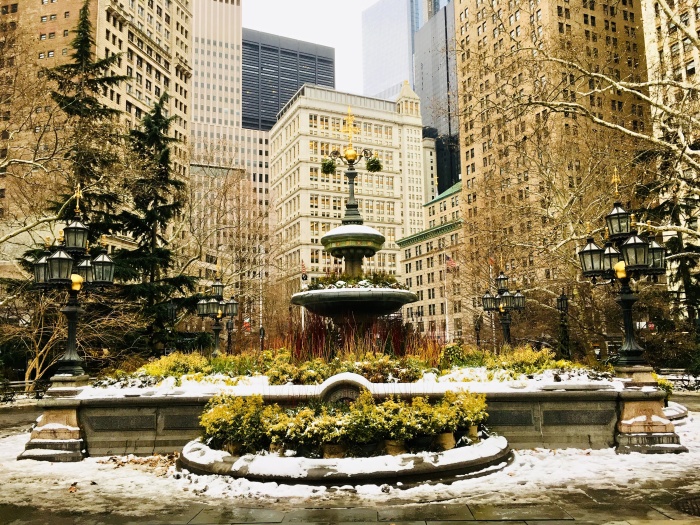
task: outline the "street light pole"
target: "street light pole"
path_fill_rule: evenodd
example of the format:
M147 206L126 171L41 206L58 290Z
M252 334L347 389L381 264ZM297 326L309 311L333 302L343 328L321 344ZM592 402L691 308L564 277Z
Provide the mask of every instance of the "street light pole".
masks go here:
M624 341L620 349L620 356L617 362L617 366L630 366L645 365L646 361L643 355L644 351L642 347L636 342L634 335L634 329L632 313L632 308L638 299L637 295L633 292L629 285L630 279L626 277L620 280L621 287L616 301L620 306L622 311L624 332Z
M568 359L571 357L568 324L568 298L562 290L562 294L556 299L556 307L560 314L559 338L558 347L560 356Z
M53 381L65 381L66 377L73 382L79 383L86 379L84 361L77 352L77 327L80 316L84 312L78 299L79 292L85 286L103 287L113 284L115 264L107 254L104 241L102 250L92 261L87 253L89 230L82 222L79 200L82 196L79 186L74 196L76 203L74 219L60 232L57 245L53 245L50 239L46 240L44 253L33 262L34 283L37 288L41 289L69 287L69 299L61 311L67 318L67 341L65 353L58 361L58 369Z
M504 345L511 345L511 326L512 322L511 311L513 310L520 311L524 310L525 302L525 296L518 290L515 294L511 294L508 289L508 282L509 278L501 271L499 275L495 280L497 293L494 297L488 290L482 298L482 306L485 311L490 312L499 312L499 318L502 328Z
M603 278L602 284L612 284L619 280L620 287L616 301L621 307L623 319L624 341L617 356L611 360L616 366L621 368L647 365L643 348L635 341L632 307L638 299L637 294L630 288L630 279L634 276L655 276L665 273L666 266L665 249L652 239L648 240L638 235L634 214L625 211L619 202L615 202L611 213L606 216L606 242L602 248L597 245L592 236L587 239L586 244L578 253L584 277L589 277L594 285L598 284L598 279Z
M66 305L61 311L66 317L67 321L67 344L65 353L58 361L57 375L80 376L86 372L83 367L84 362L77 352L77 326L80 315L84 313L78 300L78 295L83 283L82 278L74 274L69 292L69 298Z

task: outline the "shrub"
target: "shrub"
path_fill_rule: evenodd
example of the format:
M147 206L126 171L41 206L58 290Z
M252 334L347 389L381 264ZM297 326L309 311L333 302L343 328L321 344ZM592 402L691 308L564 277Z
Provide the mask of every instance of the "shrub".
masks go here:
M334 410L324 406L321 411L308 425L305 431L305 443L322 444L340 444L346 442L346 436L348 415Z
M399 401L392 396L377 406L377 424L380 438L394 440L410 440L418 435L415 418L413 412L407 409L406 403Z
M447 391L440 403L447 411L445 418L446 425L445 429L449 431L453 431L461 429L466 429L470 426L475 425L485 420L487 416L486 407L486 396L483 394L475 394L465 391L456 392Z
M200 424L203 428L203 437L205 442L213 448L220 448L231 445L240 445L242 452L253 453L265 449L269 446L269 440L265 431L268 426L279 419L281 411L277 405L265 405L261 396L238 397L227 395L220 395L211 399L200 419Z
M383 439L379 434L378 417L377 407L374 399L371 393L367 390L363 390L358 397L350 406L345 431L348 441L360 445L368 444Z
M210 373L212 369L207 358L197 353L185 354L178 352L173 353L150 362L143 366L140 370L151 376L162 377L172 376L180 379L184 374L199 373Z
M294 411L289 411L280 417L277 423L270 426L267 436L277 444L282 444L286 448L297 450L301 448L314 449L319 445L307 432L307 427L314 421L316 414L314 410L308 407L304 407Z

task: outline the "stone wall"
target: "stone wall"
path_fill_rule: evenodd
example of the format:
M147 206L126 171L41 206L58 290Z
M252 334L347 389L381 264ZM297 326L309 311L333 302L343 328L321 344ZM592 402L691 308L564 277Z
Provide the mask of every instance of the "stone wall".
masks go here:
M563 391L487 393L488 429L505 437L513 448L605 448L615 446L616 428L624 396L616 391ZM155 396L94 399L44 399L41 404L45 411L58 410L64 407L77 410L78 422L81 429L87 454L93 456L133 454L142 456L179 451L184 444L200 435L198 419L209 397ZM644 392L625 390L624 402L629 402L632 398L641 401L659 401L665 394L659 391Z

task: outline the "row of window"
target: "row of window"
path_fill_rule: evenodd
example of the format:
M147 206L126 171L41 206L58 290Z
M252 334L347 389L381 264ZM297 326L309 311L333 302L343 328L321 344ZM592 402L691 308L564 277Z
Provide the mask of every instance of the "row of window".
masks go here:
M53 21L57 20L57 14L51 14L49 15L42 15L40 19L42 23L48 22L49 21ZM70 11L66 11L65 13L64 11L64 18L70 18Z

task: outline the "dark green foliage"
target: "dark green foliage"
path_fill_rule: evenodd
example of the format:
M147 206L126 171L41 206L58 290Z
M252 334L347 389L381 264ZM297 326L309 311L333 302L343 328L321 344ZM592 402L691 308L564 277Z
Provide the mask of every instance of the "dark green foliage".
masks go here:
M174 264L174 253L168 246L168 240L163 236L167 228L183 206L180 196L185 186L183 182L174 177L170 158L171 150L170 146L175 140L167 134L174 117L166 117L164 106L168 97L164 94L144 118L139 129L132 130L129 136L129 145L141 168L134 179L128 181L126 190L133 197L133 207L120 213L117 221L130 233L138 246L132 250L122 250L114 257L117 264L117 276L128 283L121 287L121 297L127 301L141 303L144 314L149 320L153 338L159 339L168 321L166 303L174 292L187 293L193 291L195 279L185 275L168 275Z
M382 170L382 166L381 162L378 158L374 157L369 157L371 158L366 159L366 168L368 172L378 172Z
M697 209L696 193L700 188L697 177L691 176L679 177L677 160L661 152L645 151L639 155L638 160L658 167L647 183L638 185L637 196L642 200L650 204L646 209L646 220L659 224L668 224L681 227L688 226L691 217L695 216ZM669 282L684 291L685 298L681 306L691 320L697 318L700 305L700 280L698 280L697 268L700 257L700 244L697 237L678 231L666 239L667 257L674 263L669 265ZM670 142L673 137L667 137Z
M324 158L322 162L321 170L323 174L331 174L335 173L337 167L336 162L333 158Z
M89 12L89 0L86 0L79 12L79 19L71 45L70 62L41 71L55 87L51 92L51 96L65 116L70 147L66 157L70 167L67 177L67 188L58 194L52 208L57 211L70 199L79 183L83 189L83 197L80 202L82 210L87 212L90 219L91 240L110 232L119 229L112 214L119 202L119 195L109 188L109 182L114 176L114 167L119 161L115 149L122 141L111 120L120 112L100 102L100 95L115 87L128 77L110 74L110 69L120 57L115 55L102 59L97 59L94 54L95 44ZM72 218L72 206L65 211L66 218Z

